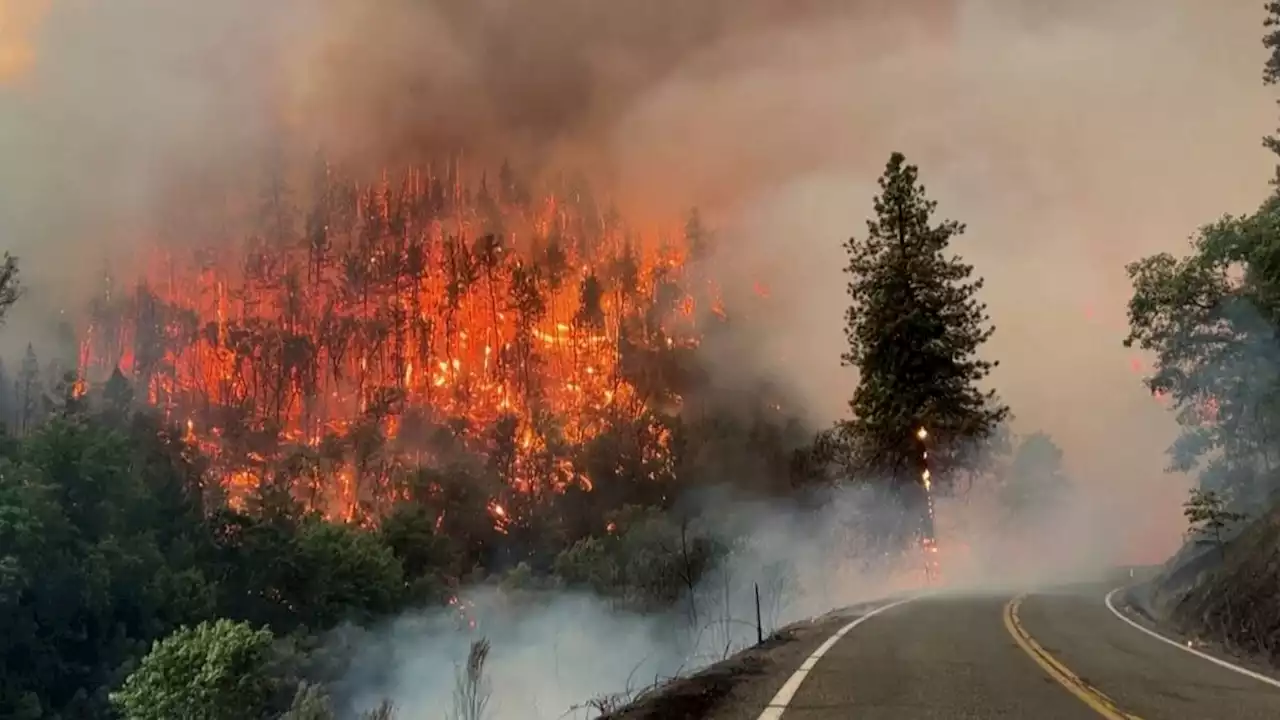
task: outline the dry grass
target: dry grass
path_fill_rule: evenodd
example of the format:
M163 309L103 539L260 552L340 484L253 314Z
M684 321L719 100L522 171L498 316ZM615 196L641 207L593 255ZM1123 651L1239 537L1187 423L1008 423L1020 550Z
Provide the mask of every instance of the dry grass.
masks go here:
M483 720L491 695L490 682L486 675L486 667L491 648L489 641L485 637L472 642L465 666L458 669L453 698L454 702L452 720Z
M396 716L396 712L393 704L388 700L384 700L379 706L362 714L360 720L395 720Z

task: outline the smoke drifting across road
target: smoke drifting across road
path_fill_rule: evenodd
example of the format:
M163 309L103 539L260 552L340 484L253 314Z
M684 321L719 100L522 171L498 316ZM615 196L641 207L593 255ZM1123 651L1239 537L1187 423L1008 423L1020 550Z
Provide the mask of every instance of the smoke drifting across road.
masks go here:
M53 313L72 309L103 255L126 257L133 239L155 232L155 210L177 193L200 199L236 187L275 138L302 154L321 146L334 156L372 170L394 160L460 150L483 163L509 157L528 173L570 165L582 168L631 215L665 217L699 204L718 228L723 244L713 263L721 275L767 286L775 310L753 322L747 349L719 363L724 373L766 374L790 386L821 424L841 415L856 378L838 365L844 295L840 241L862 230L882 161L897 148L918 165L943 211L971 227L957 247L989 281L985 296L998 329L988 351L1003 364L993 377L1022 430L1045 429L1063 446L1082 510L1064 514L1049 533L1064 564L1156 561L1177 545L1183 484L1161 472L1174 423L1138 384L1143 360L1123 352L1126 260L1179 246L1195 227L1225 211L1250 211L1263 196L1271 167L1257 140L1273 126L1273 106L1260 81L1262 2L975 0L915 2L828 0L654 0L517 2L513 0L232 0L174 3L161 0L0 0L0 243L22 256L32 290L11 321L6 343L39 333ZM778 554L804 555L808 547L798 539L777 544ZM985 516L954 511L975 533Z

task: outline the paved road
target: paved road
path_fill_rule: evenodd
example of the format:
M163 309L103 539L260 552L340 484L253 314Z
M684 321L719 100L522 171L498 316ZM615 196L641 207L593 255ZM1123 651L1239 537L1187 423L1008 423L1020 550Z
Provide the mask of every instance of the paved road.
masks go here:
M864 620L831 646L812 667L783 712L758 708L764 719L806 720L863 719L867 720L1029 718L1036 720L1095 720L1099 718L1157 720L1209 719L1255 720L1280 718L1280 689L1233 672L1143 634L1113 615L1103 602L1108 586L1089 585L1020 597L937 597L914 600Z

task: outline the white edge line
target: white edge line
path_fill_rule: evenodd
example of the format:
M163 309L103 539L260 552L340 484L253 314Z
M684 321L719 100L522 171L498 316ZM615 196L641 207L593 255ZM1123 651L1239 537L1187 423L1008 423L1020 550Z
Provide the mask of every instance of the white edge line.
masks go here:
M790 677L772 699L764 711L759 715L758 720L779 720L791 702L809 673L823 656L841 639L848 633L863 622L883 612L916 599L916 595L895 601L875 608L858 617L838 630L810 655Z
M1247 669L1187 646L1150 629L1129 618L1113 605L1113 595L1125 588L1123 586L1111 590L1105 597L1104 601L1108 609L1116 616L1132 627L1158 640L1199 657L1221 667L1249 677L1274 687L1280 688L1280 680Z

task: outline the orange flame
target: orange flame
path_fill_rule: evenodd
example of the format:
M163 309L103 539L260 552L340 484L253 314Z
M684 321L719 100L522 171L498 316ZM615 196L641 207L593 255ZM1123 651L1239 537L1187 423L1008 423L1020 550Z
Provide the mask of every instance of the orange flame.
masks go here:
M402 465L430 461L426 429L464 420L459 436L469 448L501 461L503 478L514 492L557 491L573 483L589 490L593 481L572 464L572 451L619 422L632 423L654 409L679 407L679 398L637 380L649 372L633 366L654 353L683 351L698 344L693 297L680 287L685 239L678 233L638 233L552 195L535 204L501 200L484 183L476 193L418 170L410 172L396 191L387 179L364 189L341 184L327 170L302 234L269 216L263 236L221 240L185 253L156 247L131 294L104 290L83 333L82 374L99 380L117 366L140 385L139 396L185 422L188 434L211 456L236 470L226 478L231 489L250 489L272 458L259 457L244 471L245 448L262 439L320 449L330 437L353 445L340 469L329 467L322 510L350 518L359 503L380 502L386 475ZM661 460L670 440L657 424L649 426L646 459ZM509 522L508 509L495 503L490 509L500 527ZM383 452L361 450L374 435L387 439Z

